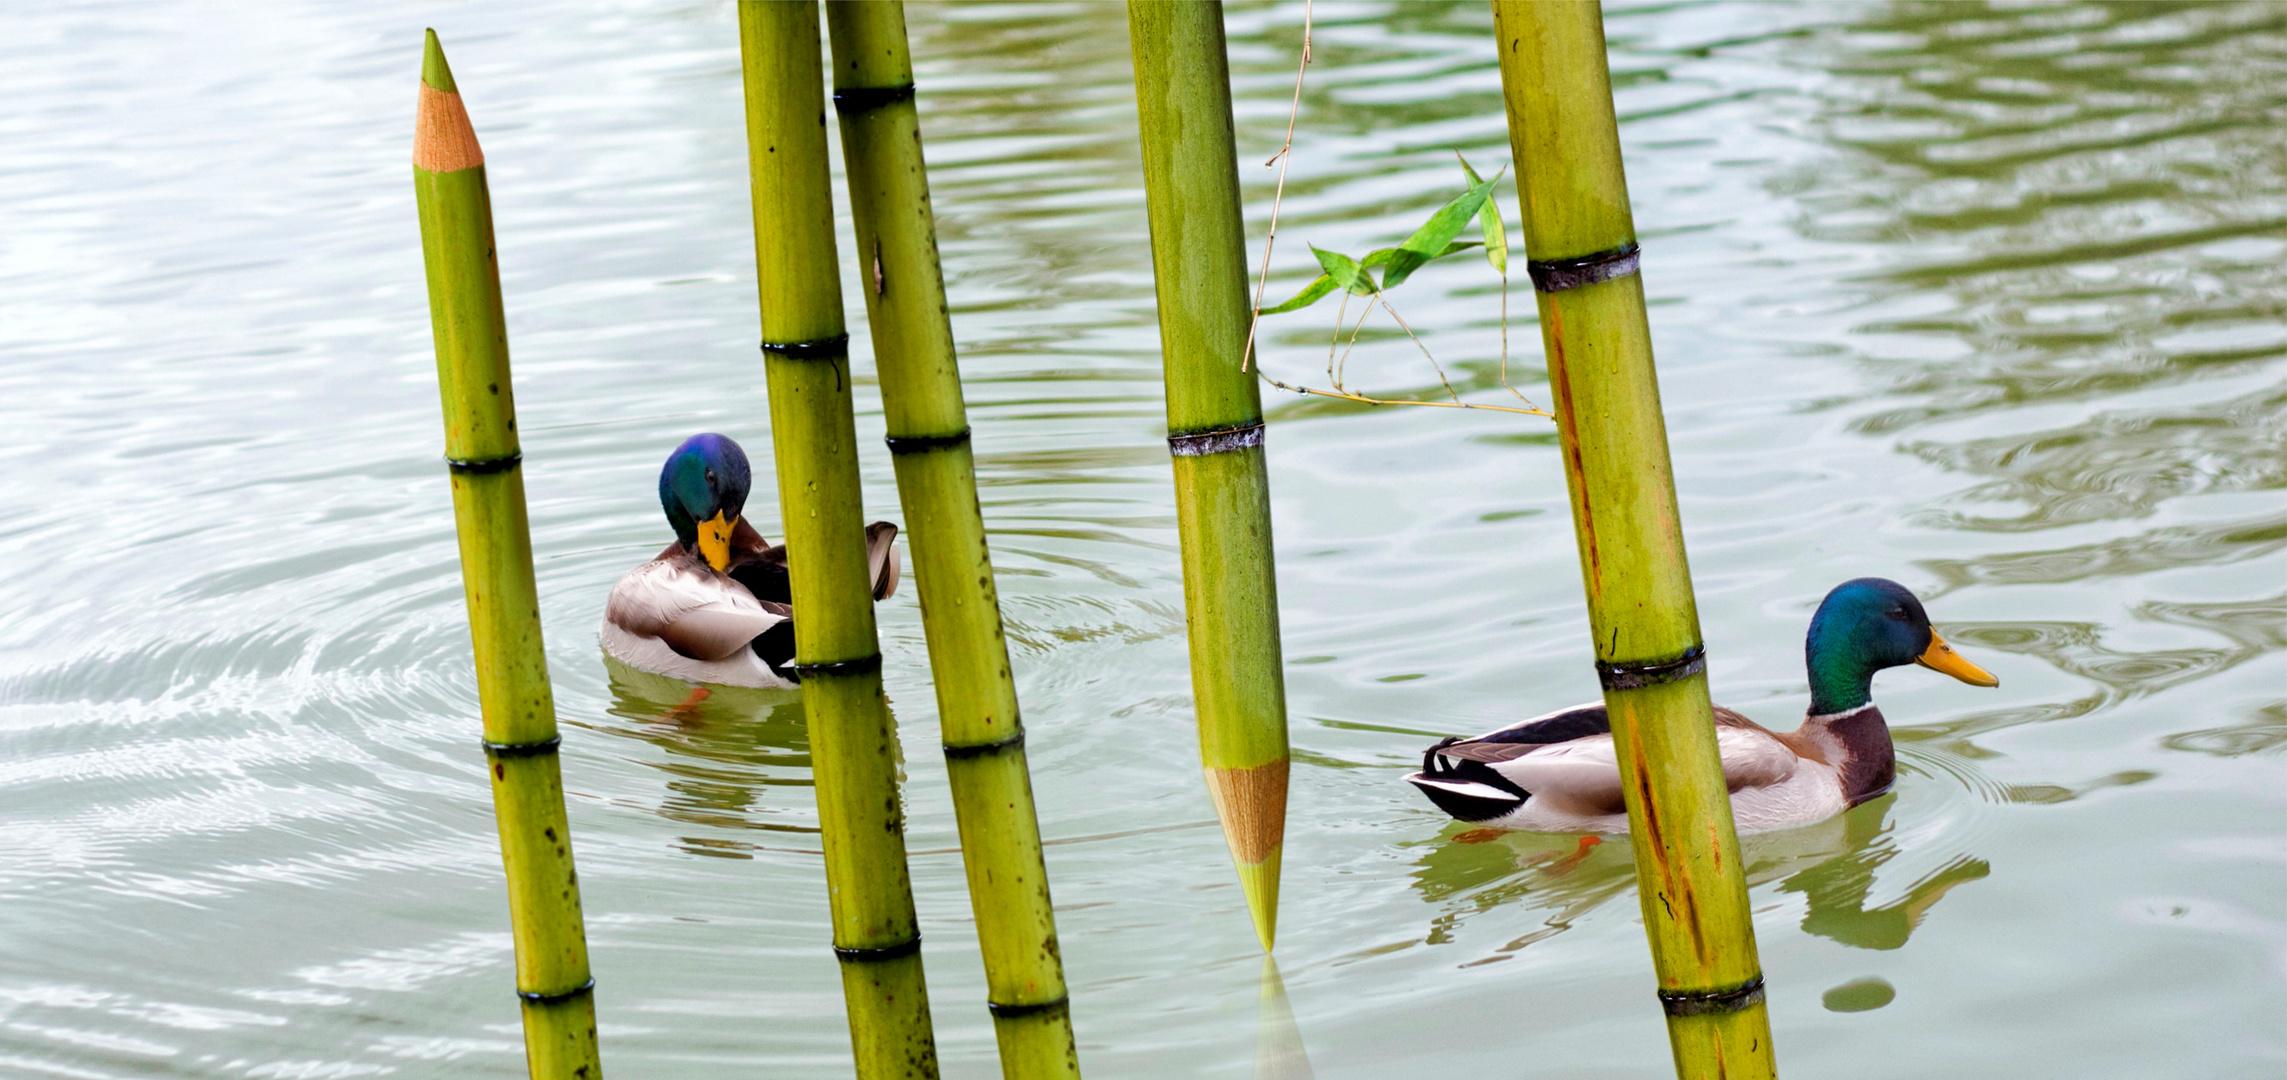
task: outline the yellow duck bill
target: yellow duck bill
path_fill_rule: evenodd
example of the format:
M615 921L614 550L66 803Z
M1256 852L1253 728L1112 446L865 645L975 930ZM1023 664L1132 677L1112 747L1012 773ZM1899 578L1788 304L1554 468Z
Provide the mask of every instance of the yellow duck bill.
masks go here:
M1998 687L1998 678L1959 655L1933 630L1930 635L1930 644L1915 662L1920 665L1951 676L1966 683L1983 687Z

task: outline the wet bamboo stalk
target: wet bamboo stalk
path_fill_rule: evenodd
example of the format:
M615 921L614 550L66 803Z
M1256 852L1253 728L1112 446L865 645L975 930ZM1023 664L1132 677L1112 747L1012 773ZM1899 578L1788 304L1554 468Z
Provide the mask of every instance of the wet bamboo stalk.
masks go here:
M1241 367L1250 314L1221 4L1131 1L1128 7L1176 489L1193 685L1204 770L1262 945L1269 950L1275 935L1289 764L1284 689L1259 391L1254 375Z
M937 1064L904 843L896 735L883 695L855 442L850 369L833 231L818 9L816 3L741 0L739 11L761 328L778 484L796 630L797 668L801 675L825 854L835 948L840 965L859 1080L937 1076Z
M935 685L948 772L1002 1067L1007 1080L1079 1077L1066 988L1024 748L1024 739L973 471L972 450L935 239L902 2L829 0L826 9L834 61L834 82L857 245L867 263L861 278Z
M484 158L435 33L427 35L417 108L413 163L460 555L490 774L508 889L529 1073L535 1078L601 1078L584 926L561 782L558 735L542 639Z
M1730 804L1717 750L1696 609L1683 543L1611 93L1600 7L1592 0L1495 0L1493 5L1512 146L1523 200L1525 243L1538 303L1597 661L1621 762L1641 902L1679 1078L1745 1080L1776 1075L1763 987Z

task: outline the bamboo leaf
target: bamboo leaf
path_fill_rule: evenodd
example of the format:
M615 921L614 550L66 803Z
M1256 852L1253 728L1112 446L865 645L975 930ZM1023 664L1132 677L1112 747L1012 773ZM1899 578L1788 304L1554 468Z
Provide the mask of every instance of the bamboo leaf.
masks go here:
M1379 291L1371 277L1358 262L1343 254L1321 250L1311 245L1312 252L1326 273L1339 285L1357 295L1371 295Z
M1487 261L1499 273L1506 277L1507 251L1508 247L1504 221L1500 212L1497 199L1488 197L1480 212L1479 217ZM1479 176L1464 158L1457 152L1456 156L1473 186L1481 181Z
M1311 305L1334 290L1336 286L1334 278L1327 274L1321 274L1293 297L1277 306L1260 309L1262 314L1276 314L1299 309Z
M1493 181L1481 181L1471 185L1470 189L1441 208L1398 248L1399 254L1391 255L1381 286L1386 289L1401 283L1422 265L1434 258L1449 253L1449 248L1472 218L1478 214L1490 195Z

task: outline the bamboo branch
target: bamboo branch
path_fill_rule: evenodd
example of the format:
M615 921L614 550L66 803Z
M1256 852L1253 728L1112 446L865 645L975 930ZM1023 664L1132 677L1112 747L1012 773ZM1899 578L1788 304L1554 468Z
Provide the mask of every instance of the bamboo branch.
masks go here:
M434 30L428 32L419 91L413 163L463 580L508 897L529 1074L536 1080L601 1080L594 1007L580 899L561 781L558 732L543 646L484 156Z
M1680 524L1617 129L1600 8L1594 1L1496 0L1493 10L1513 155L1520 167L1525 245L1535 285L1596 656L1620 764L1641 905L1678 1074L1686 1080L1758 1080L1775 1076L1769 1021L1729 796L1718 752L1704 669L1701 636Z
M1005 1080L1077 1080L1080 1072L1016 694L974 477L973 456L936 241L902 4L865 0L829 0L826 9L833 51L835 95L857 244L873 253L872 286L865 294L891 452L906 517L962 853L986 974L988 998Z
M813 4L742 0L739 11L761 327L777 478L795 620L796 652L810 737L833 927L859 1080L937 1076L937 1061L904 842L896 734L881 688L880 663L855 441L851 382L833 226L818 8Z

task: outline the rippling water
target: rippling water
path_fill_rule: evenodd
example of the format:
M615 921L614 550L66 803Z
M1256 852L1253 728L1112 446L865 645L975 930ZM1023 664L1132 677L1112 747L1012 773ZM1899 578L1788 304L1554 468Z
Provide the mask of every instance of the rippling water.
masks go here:
M605 668L592 634L611 580L662 542L650 478L668 447L701 428L768 446L754 318L734 21L728 4L249 7L213 3L25 8L0 17L0 190L0 607L0 1074L74 1076L521 1075L505 909L474 711L406 153L422 24L439 26L491 160L537 549L609 1069L621 1077L846 1074L799 700L730 694L681 710L683 687ZM1908 668L1879 681L1903 751L1898 792L1826 826L1748 841L1781 1065L1793 1076L2268 1076L2287 1070L2287 809L2280 798L2287 704L2287 8L2272 4L1615 6L1608 29L1683 508L1718 698L1781 727L1802 709L1801 630L1826 587L1861 573L1901 578L2003 688L1979 691ZM1297 762L1275 997L1197 775L1124 16L1117 5L914 8L911 14L940 230L1086 1066L1090 1076L1660 1076L1669 1068L1624 845L1463 835L1398 781L1425 744L1594 696L1577 573L1551 429L1537 419L1274 399L1270 448ZM1355 252L1393 242L1458 187L1455 148L1484 168L1509 157L1484 5L1319 5L1272 289L1308 278L1306 243ZM907 746L914 874L947 1076L997 1076L911 592L883 607L887 678ZM1394 294L1465 394L1501 401L1499 282L1457 259ZM1304 12L1288 4L1230 12L1242 158L1269 158L1282 136ZM1367 331L1350 382L1399 397L1438 390L1404 338ZM1269 365L1291 381L1320 371L1329 311L1269 322ZM1515 290L1512 382L1543 392L1529 302ZM887 454L867 451L868 502L895 516ZM1258 254L1273 173L1245 165ZM860 402L864 446L882 432L870 385Z

